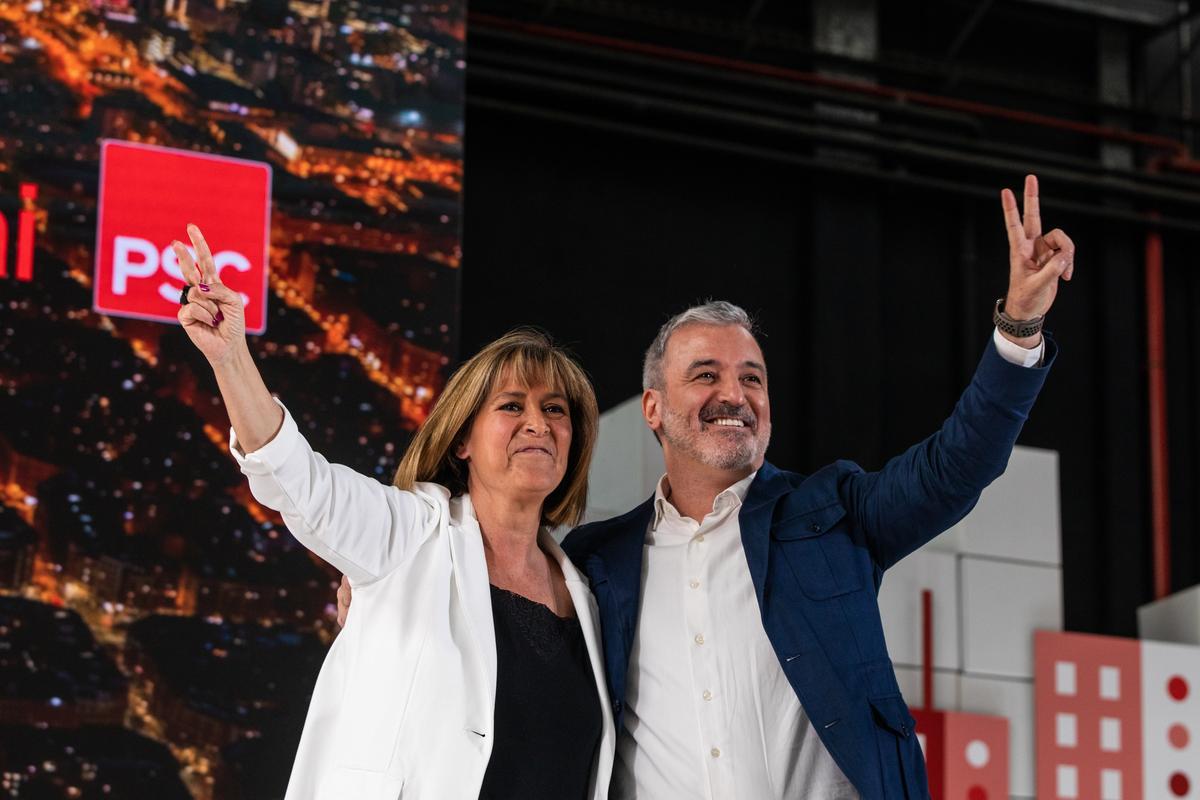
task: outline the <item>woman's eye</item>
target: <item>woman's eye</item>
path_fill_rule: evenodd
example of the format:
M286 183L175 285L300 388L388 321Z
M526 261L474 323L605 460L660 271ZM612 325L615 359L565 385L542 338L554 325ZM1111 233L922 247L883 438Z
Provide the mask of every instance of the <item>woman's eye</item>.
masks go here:
M565 414L566 412L565 408L560 405L553 404L545 407L545 413L559 415Z
M519 404L514 401L503 404L500 408L500 410L520 412L521 408Z

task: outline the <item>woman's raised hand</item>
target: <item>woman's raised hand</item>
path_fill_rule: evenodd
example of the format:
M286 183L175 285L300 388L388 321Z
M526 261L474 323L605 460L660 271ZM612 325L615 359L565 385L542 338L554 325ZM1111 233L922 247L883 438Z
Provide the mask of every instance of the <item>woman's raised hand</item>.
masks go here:
M196 260L180 241L172 241L172 247L182 271L191 286L187 293L188 303L179 307L178 318L188 336L215 368L225 364L245 345L245 325L242 300L240 294L221 283L209 248L199 228L190 223L186 228L196 253Z

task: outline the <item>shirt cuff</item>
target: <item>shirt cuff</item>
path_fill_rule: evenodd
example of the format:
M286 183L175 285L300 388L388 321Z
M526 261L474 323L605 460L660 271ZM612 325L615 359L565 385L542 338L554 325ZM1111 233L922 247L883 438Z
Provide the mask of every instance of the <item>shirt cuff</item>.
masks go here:
M272 439L260 448L250 453L242 453L232 426L230 430L229 443L230 452L244 474L268 474L273 472L287 460L298 441L302 438L295 420L285 406L277 398L272 397L284 412L284 418L280 429Z
M1010 341L1001 334L998 328L995 328L993 338L996 348L1000 356L1010 363L1024 367L1033 367L1040 364L1044 355L1045 343L1044 337L1035 348L1029 349L1020 346Z

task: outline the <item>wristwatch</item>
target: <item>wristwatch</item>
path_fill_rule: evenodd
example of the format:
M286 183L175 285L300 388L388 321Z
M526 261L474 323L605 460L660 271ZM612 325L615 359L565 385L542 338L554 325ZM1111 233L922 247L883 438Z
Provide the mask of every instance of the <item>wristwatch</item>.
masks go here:
M1004 310L1005 298L1001 297L996 300L993 316L993 322L1000 331L1019 338L1025 338L1033 336L1041 332L1045 319L1044 314L1030 319L1020 320L1012 318Z

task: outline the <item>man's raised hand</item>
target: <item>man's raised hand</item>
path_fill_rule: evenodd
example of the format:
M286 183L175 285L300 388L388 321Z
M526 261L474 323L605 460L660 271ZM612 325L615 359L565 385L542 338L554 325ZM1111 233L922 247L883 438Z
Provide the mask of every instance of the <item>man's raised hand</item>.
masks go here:
M1073 275L1075 247L1070 238L1060 229L1056 228L1043 235L1036 176L1028 175L1025 182L1023 215L1018 209L1014 193L1006 188L1002 190L1001 197L1010 248L1010 279L1004 310L1010 317L1023 320L1045 315L1052 306L1056 296L1059 278L1070 281Z

